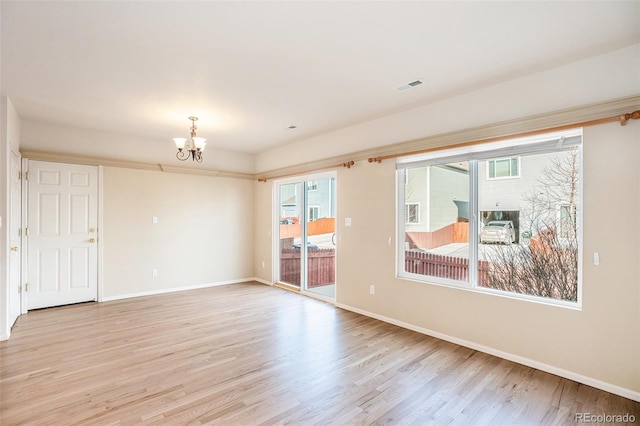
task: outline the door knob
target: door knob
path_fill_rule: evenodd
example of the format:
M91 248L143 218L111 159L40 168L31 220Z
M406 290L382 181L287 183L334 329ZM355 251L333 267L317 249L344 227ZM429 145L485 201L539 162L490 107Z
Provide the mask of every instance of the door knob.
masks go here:
M94 243L96 241L95 238L90 238L89 241L90 243Z
M16 252L18 251L18 247L16 246L12 247L11 246L10 250Z

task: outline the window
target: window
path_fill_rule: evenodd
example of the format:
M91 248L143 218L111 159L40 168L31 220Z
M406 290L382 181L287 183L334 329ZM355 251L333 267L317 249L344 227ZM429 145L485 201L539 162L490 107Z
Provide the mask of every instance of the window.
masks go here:
M581 133L579 129L563 133L480 145L469 148L460 148L398 159L398 202L404 209L403 219L398 223L398 241L406 242L398 247L398 273L400 277L436 284L467 288L481 291L575 306L580 303L579 269L580 245L581 187L580 183ZM421 212L428 220L420 225ZM425 184L417 185L411 183L414 179ZM516 176L520 179L499 179ZM405 180L410 171L411 180Z
M405 222L408 224L420 224L420 205L417 203L406 203L405 206Z
M565 238L563 239L572 238L576 226L576 209L574 205L568 204L562 204L559 208L559 226L560 238Z
M308 212L309 210L308 219L310 221L314 221L318 219L319 217L319 206L309 206Z
M519 157L509 157L511 158L495 159L488 160L487 177L488 179L492 179L511 178L520 176Z

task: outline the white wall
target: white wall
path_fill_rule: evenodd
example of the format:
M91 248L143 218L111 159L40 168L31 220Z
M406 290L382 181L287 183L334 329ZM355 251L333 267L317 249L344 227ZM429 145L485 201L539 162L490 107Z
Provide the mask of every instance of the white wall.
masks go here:
M268 283L273 283L273 262L279 261L273 257L272 248L272 239L274 230L272 201L273 199L273 181L267 182L254 182L255 197L254 200L254 226L255 232L253 244L254 248L254 276L263 282ZM261 265L264 261L264 267Z
M150 294L166 291L249 279L253 277L254 182L249 180L212 177L110 167L104 167L103 271L103 295L107 300L140 294ZM157 277L151 276L154 268L158 269ZM158 224L151 223L154 216L158 218Z

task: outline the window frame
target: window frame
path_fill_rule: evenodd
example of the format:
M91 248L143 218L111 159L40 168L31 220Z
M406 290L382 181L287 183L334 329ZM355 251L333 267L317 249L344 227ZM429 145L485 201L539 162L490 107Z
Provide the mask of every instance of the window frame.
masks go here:
M582 309L583 246L583 228L584 194L583 190L584 174L582 127L566 131L490 143L480 144L462 148L444 149L422 154L397 158L396 189L396 223L397 227L396 278L432 285L450 287L475 292L578 310ZM561 151L573 146L578 147L578 171L579 175L578 192L579 206L576 217L578 229L577 301L562 300L483 287L478 286L479 211L478 192L478 161L487 161L486 172L488 177L488 160L493 159L518 157L519 178L521 175L521 156ZM405 267L405 225L413 225L405 223L405 186L407 170L418 167L441 165L463 160L469 162L469 265L467 282L406 272Z
M559 234L560 232L560 238L564 239L568 238L567 235L567 228L566 230L567 223L563 214L565 212L567 213L566 217L570 221L577 221L577 216L575 211L573 212L574 216L572 219L571 215L572 213L571 208L571 204L562 202L559 206L557 213L558 215L558 219L560 226ZM577 213L579 213L579 209Z
M319 219L320 217L320 206L318 205L308 205L308 221L311 222ZM316 212L316 215L312 214L312 210Z
M409 202L405 203L405 223L411 225L420 225L421 223L421 207L419 202ZM415 206L416 210L416 215L415 215L417 219L415 222L410 222L406 220L410 216L409 211L409 206Z
M521 177L521 156L520 155L516 156L486 159L487 164L486 171L486 180L495 180L516 179ZM490 170L491 168L490 165L492 161L494 164L494 176L495 174L495 163L499 161L503 161L508 160L509 166L509 176L498 176L490 177ZM515 175L511 174L513 170L512 165L514 158L517 163L517 174Z

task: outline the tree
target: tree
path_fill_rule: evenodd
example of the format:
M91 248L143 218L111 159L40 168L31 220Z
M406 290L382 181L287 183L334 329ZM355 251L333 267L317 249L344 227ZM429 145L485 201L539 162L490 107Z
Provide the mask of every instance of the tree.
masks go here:
M576 301L578 284L578 239L577 214L579 179L579 154L577 148L572 148L554 157L538 179L538 184L522 196L528 208L522 210L523 223L528 229L532 236L528 246L523 244L501 247L488 255L488 261L484 266L481 275L481 286L512 292L556 299Z

